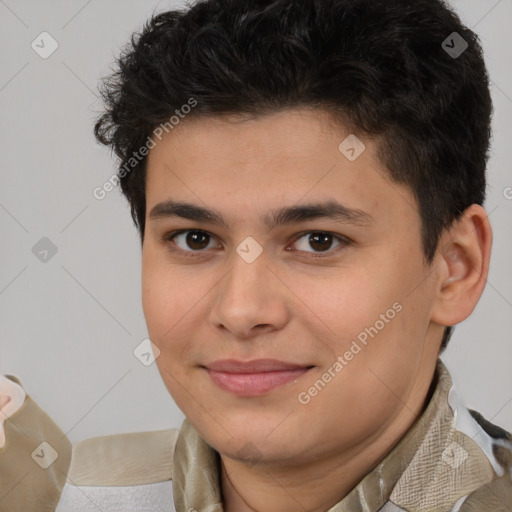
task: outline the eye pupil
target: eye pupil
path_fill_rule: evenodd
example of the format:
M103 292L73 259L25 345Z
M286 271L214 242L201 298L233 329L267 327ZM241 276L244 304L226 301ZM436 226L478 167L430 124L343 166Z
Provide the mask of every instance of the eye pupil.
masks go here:
M310 242L311 246L317 250L322 251L328 250L332 244L332 235L331 235L327 233L315 233L311 235L310 236ZM327 247L322 247L324 243L329 242ZM319 243L321 247L315 247L315 246L318 242Z
M186 237L186 241L190 248L195 249L204 249L208 244L207 237L209 236L205 232L199 231L190 231ZM195 244L199 244L199 247L193 245ZM201 241L202 238L202 243Z

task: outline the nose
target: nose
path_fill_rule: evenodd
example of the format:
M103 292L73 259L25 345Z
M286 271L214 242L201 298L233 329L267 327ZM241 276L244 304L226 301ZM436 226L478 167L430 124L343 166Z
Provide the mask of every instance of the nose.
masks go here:
M250 263L246 261L237 253L233 255L231 268L215 289L216 296L210 314L210 321L217 328L227 330L235 337L241 339L250 339L261 334L266 334L283 328L289 318L289 306L287 298L287 288L270 267L264 251L256 260Z

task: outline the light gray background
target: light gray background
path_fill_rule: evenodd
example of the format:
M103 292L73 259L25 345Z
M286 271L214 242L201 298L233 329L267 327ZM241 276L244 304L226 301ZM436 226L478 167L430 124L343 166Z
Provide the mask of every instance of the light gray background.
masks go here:
M155 364L145 367L132 352L147 335L140 299L140 246L127 204L117 188L100 202L91 193L115 171L115 164L107 150L95 144L92 131L93 122L102 107L96 91L99 78L107 74L115 56L134 30L139 30L155 8L162 12L183 2L119 0L98 1L0 0L0 64L1 158L0 219L1 240L0 291L0 373L17 375L27 391L67 434L73 443L95 435L179 427L184 419L163 384ZM512 246L511 237L512 201L503 192L512 185L512 37L510 27L512 0L460 0L452 2L466 24L480 35L490 73L495 110L492 155L489 166L488 199L486 203L495 235L489 282L474 315L458 326L444 359L467 405L480 411L488 419L512 431ZM46 61L30 47L33 40L43 31L48 31L60 46ZM48 237L59 250L46 264L38 260L31 249L42 237Z

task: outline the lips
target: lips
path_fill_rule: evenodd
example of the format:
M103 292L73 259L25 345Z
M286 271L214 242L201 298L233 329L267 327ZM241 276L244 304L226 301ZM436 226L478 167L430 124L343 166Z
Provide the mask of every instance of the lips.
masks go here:
M298 379L312 368L311 366L292 363L271 359L261 359L244 362L230 359L232 360L219 360L207 365L206 369L210 377L215 384L222 389L240 396L258 396L266 393L278 387Z

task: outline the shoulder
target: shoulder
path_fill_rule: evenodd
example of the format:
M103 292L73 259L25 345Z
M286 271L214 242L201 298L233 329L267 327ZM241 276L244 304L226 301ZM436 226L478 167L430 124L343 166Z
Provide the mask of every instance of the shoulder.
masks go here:
M6 405L15 405L4 415L4 407L0 412L3 425L2 442L0 448L0 511L19 512L31 512L36 509L41 512L54 512L66 480L71 460L72 444L65 434L53 420L32 398L25 390L20 380L12 375L5 375L0 386L0 396L7 396L13 400Z
M468 495L464 500L460 508L460 512L476 512L492 510L494 512L512 512L512 435L507 431L485 419L481 414L473 410L469 410L471 415L488 437L490 443L496 475L494 479L482 485ZM479 439L479 444L483 442Z
M167 430L127 433L100 436L86 439L73 445L70 469L68 475L68 483L77 486L125 486L147 484L167 481L172 479L174 449L178 435L180 429L167 429Z
M98 510L150 510L175 511L172 484L174 448L178 437L179 429L164 430L108 435L89 438L73 445L70 469L56 512L90 512Z

